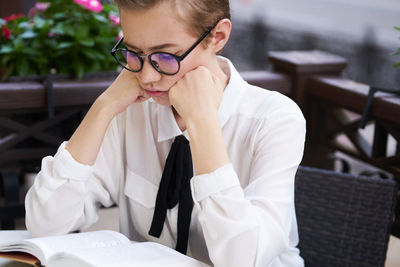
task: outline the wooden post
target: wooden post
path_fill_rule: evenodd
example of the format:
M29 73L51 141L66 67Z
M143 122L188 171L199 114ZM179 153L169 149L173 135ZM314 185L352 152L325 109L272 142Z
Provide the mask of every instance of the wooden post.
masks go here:
M269 53L269 60L273 65L274 71L286 74L290 76L292 80L291 98L304 110L305 102L305 89L308 78L312 76L320 75L339 76L344 68L347 66L347 60L342 57L317 50L313 50L309 51L273 51Z

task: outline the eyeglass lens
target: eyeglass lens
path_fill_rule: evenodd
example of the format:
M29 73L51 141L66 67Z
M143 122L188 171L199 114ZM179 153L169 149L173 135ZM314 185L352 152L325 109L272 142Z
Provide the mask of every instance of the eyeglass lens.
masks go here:
M154 53L150 55L151 63L157 70L168 74L172 74L176 73L179 69L179 63L175 57L169 54L165 53ZM140 71L142 67L142 61L140 57L134 53L126 50L117 50L115 54L116 58L122 65L127 67L133 71Z

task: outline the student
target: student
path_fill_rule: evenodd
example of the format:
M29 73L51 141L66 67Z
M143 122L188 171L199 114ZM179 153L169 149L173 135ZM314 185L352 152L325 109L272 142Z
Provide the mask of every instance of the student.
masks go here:
M26 226L33 236L62 234L88 227L98 219L97 212L100 205L109 206L116 204L119 208L120 231L133 240L158 242L213 266L304 266L297 247L298 235L294 204L294 176L302 158L305 134L305 121L300 110L294 102L281 94L249 85L242 78L229 60L218 55L228 40L231 29L229 0L115 0L119 7L123 38L114 48L113 53L119 63L125 67L106 91L95 101L82 122L68 142L64 142L53 157L43 158L41 170L26 197ZM187 152L176 152L182 161L176 160L174 167L164 168L175 138L177 151L184 146ZM191 177L176 178L174 172L181 171Z

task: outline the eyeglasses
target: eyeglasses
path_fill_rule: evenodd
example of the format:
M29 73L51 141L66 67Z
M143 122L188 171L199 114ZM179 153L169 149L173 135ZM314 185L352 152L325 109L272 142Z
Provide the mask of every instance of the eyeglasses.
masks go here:
M124 48L118 48L122 41L123 41L123 37L120 39L111 51L111 54L121 66L130 71L135 72L139 72L143 69L144 59L147 57L152 66L160 73L167 75L174 75L179 72L180 68L180 63L198 44L202 42L207 35L212 31L216 24L215 24L200 37L183 55L179 56L170 53L164 52L155 52L148 55L140 55L134 52Z

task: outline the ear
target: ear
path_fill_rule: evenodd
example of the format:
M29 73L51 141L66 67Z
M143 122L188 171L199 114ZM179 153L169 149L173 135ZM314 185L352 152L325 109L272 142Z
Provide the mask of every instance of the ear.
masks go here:
M231 31L231 27L232 25L230 20L226 18L219 21L213 30L213 36L211 44L212 44L212 48L215 53L217 53L223 49L229 38Z

